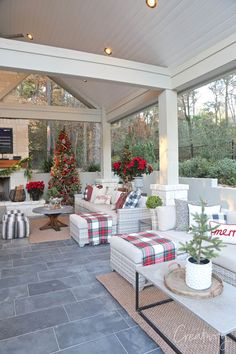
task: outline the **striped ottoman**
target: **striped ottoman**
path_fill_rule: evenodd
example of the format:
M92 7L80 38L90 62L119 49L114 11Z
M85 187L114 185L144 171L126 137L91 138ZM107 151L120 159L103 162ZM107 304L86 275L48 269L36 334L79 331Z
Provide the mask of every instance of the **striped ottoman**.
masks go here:
M29 221L27 217L19 210L13 210L6 212L3 217L2 234L2 238L6 240L20 238L24 238L29 236L30 229L29 226Z

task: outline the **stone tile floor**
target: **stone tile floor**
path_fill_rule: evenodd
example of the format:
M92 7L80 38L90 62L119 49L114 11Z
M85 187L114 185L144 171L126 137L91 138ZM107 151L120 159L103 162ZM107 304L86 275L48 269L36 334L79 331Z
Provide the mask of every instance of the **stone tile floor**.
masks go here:
M129 316L96 279L96 275L109 272L109 245L79 248L77 244L72 240L50 242L36 245L30 245L27 239L9 241L0 241L0 354L47 354L51 353L72 354L126 354L159 354L164 353L156 345Z

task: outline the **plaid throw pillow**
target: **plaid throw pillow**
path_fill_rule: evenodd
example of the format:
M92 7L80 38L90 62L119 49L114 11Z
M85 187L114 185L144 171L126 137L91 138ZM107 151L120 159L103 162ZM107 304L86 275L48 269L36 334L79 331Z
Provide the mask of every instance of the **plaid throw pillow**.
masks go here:
M87 185L85 189L84 198L84 200L89 201L90 201L92 195L93 189L94 188L90 185Z
M119 197L115 205L116 209L120 209L124 207L123 206L129 194L128 192L123 192Z
M128 196L126 200L124 206L123 204L123 208L136 208L138 205L138 203L141 197L141 193L138 189L138 191L132 191Z

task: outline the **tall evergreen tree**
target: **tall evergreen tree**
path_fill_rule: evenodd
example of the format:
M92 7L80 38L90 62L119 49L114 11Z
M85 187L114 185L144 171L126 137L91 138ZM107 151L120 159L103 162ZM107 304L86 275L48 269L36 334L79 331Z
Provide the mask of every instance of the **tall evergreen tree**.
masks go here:
M76 162L74 154L71 147L71 143L64 127L59 133L55 148L54 156L53 161L53 165L51 169L51 178L49 182L48 188L49 196L59 197L63 197L62 204L73 205L73 198L74 194L79 192L81 189L80 181L78 172L76 168Z

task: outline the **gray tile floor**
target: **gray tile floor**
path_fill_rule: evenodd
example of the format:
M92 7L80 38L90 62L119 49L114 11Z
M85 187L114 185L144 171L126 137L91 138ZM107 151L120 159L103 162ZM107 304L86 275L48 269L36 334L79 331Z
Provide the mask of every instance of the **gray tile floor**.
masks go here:
M156 345L129 316L96 279L96 275L109 272L109 246L100 246L79 248L77 244L72 240L50 242L36 245L30 245L27 239L0 242L0 354L47 354L51 353L74 354L126 354L159 354L163 353Z

